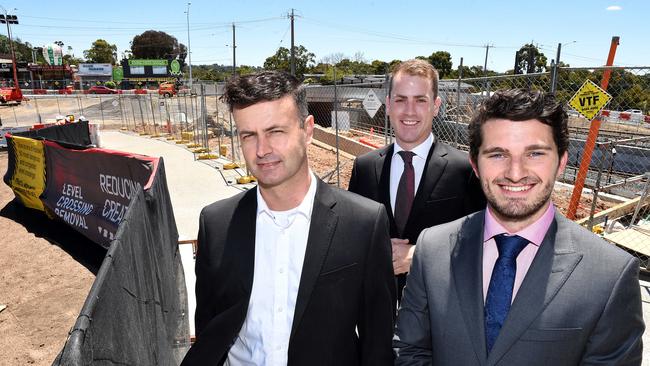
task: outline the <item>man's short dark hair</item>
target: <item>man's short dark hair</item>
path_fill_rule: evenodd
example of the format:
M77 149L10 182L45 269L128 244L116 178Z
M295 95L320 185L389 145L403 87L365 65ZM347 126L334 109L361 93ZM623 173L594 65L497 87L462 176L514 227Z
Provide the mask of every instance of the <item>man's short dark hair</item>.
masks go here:
M304 121L309 115L307 105L305 88L297 78L288 73L279 71L264 71L258 73L235 77L228 81L225 88L225 93L220 99L228 104L231 111L235 108L244 108L261 102L278 100L288 95L292 96L296 104L298 111L298 117L300 117L300 126L303 127Z
M398 74L403 73L410 76L418 76L430 80L434 99L438 97L438 91L439 77L438 72L433 65L426 61L419 59L413 59L404 61L397 64L392 68L391 73L389 87L389 98L392 92L394 79Z
M554 141L558 149L559 157L567 151L569 145L568 118L562 103L557 102L553 94L535 90L521 89L498 90L488 99L482 103L469 125L470 158L476 163L482 141L482 127L489 119L505 119L515 121L522 121L536 119L552 128Z

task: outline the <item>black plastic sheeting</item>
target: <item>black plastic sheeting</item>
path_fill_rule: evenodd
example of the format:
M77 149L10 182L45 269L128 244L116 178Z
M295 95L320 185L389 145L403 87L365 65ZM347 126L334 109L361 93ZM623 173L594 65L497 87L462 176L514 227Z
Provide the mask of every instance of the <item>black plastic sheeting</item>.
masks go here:
M80 122L70 123L48 127L40 129L14 133L15 136L27 137L35 139L44 139L57 142L64 146L72 148L79 147L84 147L92 144L90 136L88 121L78 121Z
M79 316L62 351L52 365L179 365L189 347L189 326L184 275L178 245L178 236L165 176L164 165L161 157L152 186L146 191L140 189L130 202L129 209L118 229Z

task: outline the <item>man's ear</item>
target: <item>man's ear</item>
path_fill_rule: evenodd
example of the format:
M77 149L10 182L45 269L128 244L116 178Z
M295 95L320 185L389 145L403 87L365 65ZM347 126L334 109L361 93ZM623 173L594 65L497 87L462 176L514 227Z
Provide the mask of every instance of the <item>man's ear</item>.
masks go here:
M311 144L313 137L314 123L314 119L313 115L309 115L304 121L304 127L303 127L305 131L307 141L306 142L308 145Z
M390 113L390 99L389 95L386 95L385 102L386 109L386 113Z
M477 163L470 157L469 160L470 164L475 175L479 178L480 178L478 167Z
M441 98L438 96L437 96L434 102L434 117L437 116L442 102Z
M556 177L562 175L565 169L568 162L568 152L565 151L561 157L560 156L558 168L557 172Z

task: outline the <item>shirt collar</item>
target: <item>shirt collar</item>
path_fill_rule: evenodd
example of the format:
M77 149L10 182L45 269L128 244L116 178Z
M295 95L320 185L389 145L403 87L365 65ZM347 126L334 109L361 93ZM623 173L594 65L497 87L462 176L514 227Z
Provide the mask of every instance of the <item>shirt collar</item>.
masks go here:
M502 234L517 235L522 237L537 246L540 246L554 218L555 210L553 203L550 203L544 214L540 218L530 225L516 233L509 233L496 219L492 213L489 205L485 211L485 217L484 240L485 242L497 235Z
M413 152L417 156L425 160L434 142L434 137L432 133L430 133L426 140L414 148L409 151ZM405 150L396 142L394 145L393 157L399 152Z
M310 220L317 186L317 179L313 172L310 169L310 174L311 182L308 191L300 204L295 207L285 211L274 211L270 209L261 194L258 187L256 194L257 196L257 218L263 213L265 213L274 220L276 214L282 214L289 217L292 217L299 214L304 216L306 219Z

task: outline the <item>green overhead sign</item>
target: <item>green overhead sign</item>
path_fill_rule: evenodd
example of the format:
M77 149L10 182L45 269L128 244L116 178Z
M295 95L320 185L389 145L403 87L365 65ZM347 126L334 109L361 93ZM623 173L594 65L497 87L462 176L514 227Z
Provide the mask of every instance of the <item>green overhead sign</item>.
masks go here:
M167 66L168 64L168 60L162 59L129 59L128 62L129 66Z

